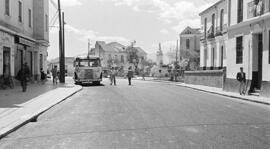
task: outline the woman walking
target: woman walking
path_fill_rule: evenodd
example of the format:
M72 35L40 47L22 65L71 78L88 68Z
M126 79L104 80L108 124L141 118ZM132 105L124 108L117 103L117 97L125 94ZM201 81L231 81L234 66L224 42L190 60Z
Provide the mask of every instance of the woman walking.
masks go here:
M132 67L130 67L129 66L127 75L128 79L129 85L131 85L131 80L133 76L133 74Z

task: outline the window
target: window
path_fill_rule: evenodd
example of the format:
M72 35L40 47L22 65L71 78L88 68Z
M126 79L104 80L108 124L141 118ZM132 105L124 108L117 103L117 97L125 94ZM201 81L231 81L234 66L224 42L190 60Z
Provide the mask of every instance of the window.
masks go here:
M222 9L220 13L220 30L222 33L223 29L224 17L224 9Z
M204 51L204 66L207 66L207 62L208 56L207 48L205 48Z
M212 17L212 30L211 30L213 34L215 30L215 14L213 14Z
M236 40L236 64L242 64L243 62L243 37L241 36L239 37L237 37Z
M22 2L20 0L18 3L18 9L19 11L18 14L19 12L18 17L19 22L22 22Z
M32 26L32 14L31 9L28 9L28 22L30 29Z
M11 71L10 58L10 53L11 55L10 50L10 48L8 47L3 47L3 66L2 64L3 68L3 75L6 76L10 76Z
M124 63L124 57L125 56L121 55L121 63Z
M5 0L5 14L9 16L10 16L10 0Z
M48 15L45 15L45 29L47 33L48 31L48 25L49 27L48 20Z
M190 40L188 39L186 39L186 49L190 49Z
M221 47L220 51L221 49L220 54L220 66L223 67L223 63L224 55L224 47L222 45Z
M212 48L212 65L214 68L215 64L215 56L216 58L215 54L216 56L215 52L215 48Z
M204 35L206 39L207 31L207 18L205 18L204 23Z
M237 22L239 23L243 21L243 0L238 0L238 9L237 13L238 11L237 16Z

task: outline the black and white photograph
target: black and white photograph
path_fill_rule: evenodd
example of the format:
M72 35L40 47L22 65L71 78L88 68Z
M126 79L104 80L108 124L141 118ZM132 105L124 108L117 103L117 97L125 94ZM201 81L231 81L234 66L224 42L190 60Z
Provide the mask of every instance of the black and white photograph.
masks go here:
M270 0L0 0L0 149L270 149Z

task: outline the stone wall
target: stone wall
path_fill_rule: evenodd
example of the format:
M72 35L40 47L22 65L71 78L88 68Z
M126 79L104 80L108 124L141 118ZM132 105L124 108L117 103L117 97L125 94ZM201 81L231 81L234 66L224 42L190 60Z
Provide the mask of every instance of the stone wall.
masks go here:
M201 85L213 87L223 88L225 75L224 70L209 70L204 71L186 71L184 75L185 75L184 80L185 83L188 84Z

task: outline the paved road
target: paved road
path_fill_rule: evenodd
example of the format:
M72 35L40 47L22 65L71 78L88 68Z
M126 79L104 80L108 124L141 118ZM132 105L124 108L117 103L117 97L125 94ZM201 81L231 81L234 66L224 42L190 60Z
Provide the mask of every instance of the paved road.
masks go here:
M0 148L37 149L35 148L64 149L81 149L85 148L94 149L183 149L195 149L199 148L206 149L270 149L270 111L269 106L260 105L196 91L163 83L135 81L133 86L128 86L126 80L118 80L118 86L110 86L108 82L104 82L104 86L92 86L84 87L84 90L40 116L37 122L28 124L12 134L0 141Z

